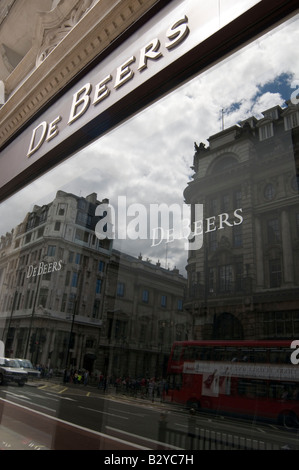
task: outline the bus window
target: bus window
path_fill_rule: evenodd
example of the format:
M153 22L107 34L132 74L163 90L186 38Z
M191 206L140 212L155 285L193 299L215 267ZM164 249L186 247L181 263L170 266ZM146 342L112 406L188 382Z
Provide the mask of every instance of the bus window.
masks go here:
M167 379L168 385L168 389L171 390L180 390L182 386L182 374L172 374L174 375L169 375Z
M222 348L215 348L213 352L213 360L216 361L231 361L234 356L235 358L236 354L236 350L233 352L224 347Z
M238 383L238 395L250 398L255 398L259 397L262 398L266 398L268 394L267 387L267 382L263 381L249 380L240 380Z
M269 398L272 399L277 399L281 398L283 391L283 385L280 383L275 382L271 382L269 388Z
M254 349L254 362L259 363L267 363L268 361L268 357L267 350L265 349Z
M199 347L192 345L188 346L186 346L184 352L184 360L191 360L189 361L200 360L201 358L201 351Z
M272 363L277 363L282 364L289 363L290 361L290 354L287 349L283 348L276 348L270 350L269 358L269 362Z
M182 346L176 345L173 351L173 353L172 360L177 361L179 361L181 359L182 351L183 350Z
M202 350L202 360L204 360L208 361L213 359L212 355L213 349L209 347L203 347Z
M282 383L282 390L283 390L280 398L287 400L298 400L299 398L299 387L297 383L293 383L287 382L286 383Z
M254 384L256 384L256 396L259 397L264 397L266 398L268 394L267 386L267 382L263 381L258 381Z

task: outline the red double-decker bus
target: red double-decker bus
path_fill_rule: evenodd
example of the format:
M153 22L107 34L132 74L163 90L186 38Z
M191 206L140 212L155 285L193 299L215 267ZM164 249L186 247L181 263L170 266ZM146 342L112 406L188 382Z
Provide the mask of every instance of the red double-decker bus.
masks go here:
M291 341L183 341L185 342L174 342L169 360L168 369L166 400L186 405L197 410L207 410L258 419L273 419L288 428L299 427L299 365L292 364L291 356L294 351L291 347Z

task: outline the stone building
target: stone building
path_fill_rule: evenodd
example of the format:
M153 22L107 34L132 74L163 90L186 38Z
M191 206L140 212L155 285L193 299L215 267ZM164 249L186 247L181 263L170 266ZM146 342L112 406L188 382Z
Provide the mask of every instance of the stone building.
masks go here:
M59 191L52 202L41 207L36 206L15 229L1 238L1 289L2 293L1 318L7 353L16 357L30 357L34 363L51 364L56 367L65 367L66 363L71 362L82 366L90 351L94 352L98 336L97 329L101 326L103 305L101 285L105 285L105 272L111 252L111 242L107 240L101 241L94 234L95 220L95 209L100 202L96 200L96 194L91 194L85 198Z
M135 258L126 254L113 250L108 267L107 277L106 306L107 311L101 339L102 352L106 359L106 367L109 373L118 371L118 375L126 375L135 377L148 376L165 376L167 363L173 342L191 337L191 320L183 309L186 281L177 269L169 270L161 267L160 263L154 264L147 260L143 260L141 256Z
M185 306L194 316L196 337L202 339L268 339L297 337L299 332L299 312L298 308L299 280L298 274L299 250L298 146L299 142L299 105L288 101L285 107L276 106L263 112L261 118L252 117L209 138L209 146L195 144L194 176L184 193L187 204L203 203L203 221L196 224L195 232L203 232L203 249L189 252L187 301Z
M110 358L109 375L154 373L164 367L174 339L185 338L185 317L182 310L185 285L185 279L176 271L169 271L147 261L131 257L112 249L112 240L99 240L95 234L96 223L99 219L95 214L97 206L108 200L98 201L95 193L83 198L60 190L52 202L42 206L35 206L15 229L1 237L0 266L0 281L1 297L0 326L6 347L6 355L30 358L35 365L39 363L60 369L68 366L107 371L107 357Z

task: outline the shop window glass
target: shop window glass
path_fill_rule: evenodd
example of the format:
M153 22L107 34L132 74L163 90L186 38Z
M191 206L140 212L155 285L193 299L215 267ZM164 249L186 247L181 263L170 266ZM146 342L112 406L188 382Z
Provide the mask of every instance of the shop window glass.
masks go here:
M98 139L94 128L94 141L0 204L0 333L4 346L4 355L14 359L15 353L31 361L35 369L40 368L42 383L33 393L23 388L26 402L38 397L38 406L47 412L53 392L58 394L50 414L64 419L64 408L84 411L80 429L90 426L93 433L115 433L119 442L135 433L134 439L149 439L149 447L161 437L165 425L160 412L167 405L171 411L178 405L230 412L229 421L221 420L221 425L236 435L259 434L257 428L244 426L230 411L251 416L254 427L257 413L262 420L268 412L280 414L282 391L295 392L299 379L287 344L267 355L264 344L258 359L248 345L229 347L231 341L295 340L299 334L298 306L299 294L298 218L299 200L296 188L298 161L298 103L294 101L292 84L299 71L296 50L299 39L299 19L295 18L283 24L182 84ZM181 432L173 425L180 442L169 445L188 449L186 429L193 415L181 413ZM270 428L263 422L263 437L275 432L274 442L296 442L286 431ZM131 411L121 398L125 396L133 407L148 405L160 407L156 414L148 407L152 426L145 426L144 410ZM209 342L199 346L178 344L173 355L173 369L169 368L172 346L178 340ZM0 399L10 392L11 397L20 392L5 385L0 387ZM149 61L155 53L153 43L147 51ZM84 372L88 372L88 390L84 385ZM229 343L215 349L213 344L220 341ZM286 417L279 417L289 424L293 415ZM284 380L271 377L279 372ZM103 203L106 210L98 216ZM170 412L167 424L173 424Z

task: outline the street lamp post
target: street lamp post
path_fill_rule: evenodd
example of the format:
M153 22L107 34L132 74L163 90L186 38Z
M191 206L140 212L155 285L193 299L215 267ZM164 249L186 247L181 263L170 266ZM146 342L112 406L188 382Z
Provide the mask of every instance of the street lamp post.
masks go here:
M34 304L33 304L31 316L30 320L30 324L28 334L25 351L24 358L27 358L28 351L31 333L32 329L33 321L34 316L37 302L39 294L39 289L42 276L42 274L41 273L38 277L38 283L34 300Z
M65 365L65 369L67 369L68 365L69 358L71 346L73 330L74 326L75 316L76 311L77 299L75 299L73 311L72 317L71 328L68 343L67 353L66 358Z
M7 325L6 341L4 341L4 337L6 328L3 329L2 340L4 343L5 345L7 342L8 336L12 321L13 314L15 307L17 296L17 289L14 293L13 299L12 306L10 314L8 326Z

